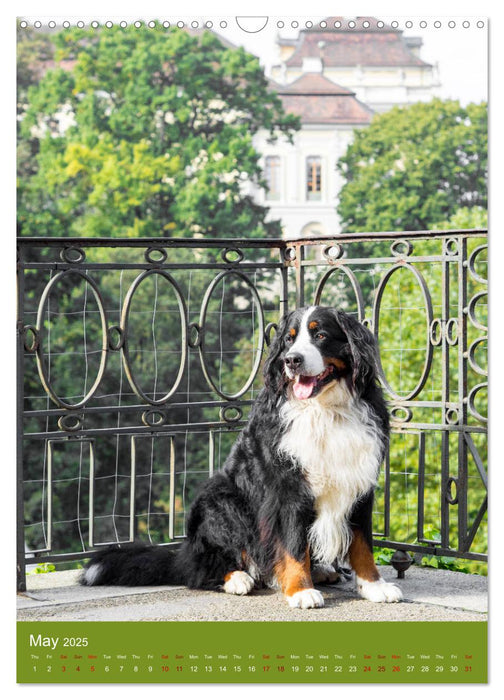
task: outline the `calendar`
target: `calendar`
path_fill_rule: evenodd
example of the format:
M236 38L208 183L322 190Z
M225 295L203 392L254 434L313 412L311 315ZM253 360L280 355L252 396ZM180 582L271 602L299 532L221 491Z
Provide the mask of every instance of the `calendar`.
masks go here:
M17 682L23 684L482 684L488 682L487 554L488 546L487 409L488 286L487 261L487 16L308 16L206 16L182 7L179 15L139 16L22 16L17 19L18 252L17 387Z
M392 683L485 683L487 679L486 623L406 623L249 622L190 622L100 623L18 623L18 681L24 683Z

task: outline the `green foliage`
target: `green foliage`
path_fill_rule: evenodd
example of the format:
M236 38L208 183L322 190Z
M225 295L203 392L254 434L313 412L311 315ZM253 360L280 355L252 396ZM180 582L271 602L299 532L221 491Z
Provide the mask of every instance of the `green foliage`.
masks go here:
M61 571L77 570L81 570L84 568L82 563L79 561L64 561L66 562L55 563L57 564L45 563L41 563L37 564L35 568L27 572L28 575L32 575L50 573Z
M447 508L441 473L445 453L450 476L457 478L459 471L459 432L449 431L442 438L445 419L443 400L458 406L462 360L454 323L449 342L443 351L443 343L432 345L429 340L431 330L426 298L430 299L433 319L459 318L460 262L455 256L447 266L443 264L444 243L441 237L424 240L411 240L410 265L397 265L382 292L378 328L381 361L387 384L385 395L391 409L413 393L410 418L402 409L396 413L390 445L390 466L387 483L384 469L381 473L375 498L374 529L376 533L384 532L388 523L387 540L406 544L418 543L418 510L423 508L423 537L433 541L434 546L441 546L439 530L443 515L446 515L446 544L457 551L459 541L458 504ZM467 275L467 300L479 297L473 312L479 326L467 322L467 346L471 347L475 362L467 366L467 393L486 379L474 367L487 368L485 330L488 316L486 292L487 266L484 237L475 236L467 239L467 258L473 260L476 276ZM385 274L390 273L390 242L344 242L346 263L360 286L364 303L363 318L372 319L377 290ZM334 304L350 313L357 313L357 298L343 269L332 269L323 289L321 303ZM472 454L467 452L467 501L468 531L474 523L487 494ZM326 268L308 267L305 272L306 298L311 304L318 285L327 272ZM488 524L486 514L480 524L470 552L486 553ZM484 432L470 432L485 471L487 466L487 438ZM480 389L475 396L475 407L482 416L486 416L486 390ZM472 217L470 228L480 228L480 210L463 209ZM486 564L471 561L466 564L472 573L484 572ZM479 430L483 424L469 413L466 424ZM459 225L461 214L457 214L449 228ZM429 349L433 352L430 366L426 361ZM381 552L380 563L387 563L386 553ZM444 293L448 294L448 310L444 308ZM390 519L386 524L385 509L388 504ZM422 389L419 384L423 373L427 374ZM444 380L448 381L448 394L443 393ZM413 424L426 426L417 430ZM428 292L420 285L422 279Z
M388 548L383 548L374 546L373 548L375 563L379 565L390 565L392 557L395 552L395 550Z
M137 236L244 237L280 235L279 222L265 222L267 210L251 201L250 183L261 184L262 175L251 139L260 128L289 139L299 120L284 114L279 97L270 92L258 61L241 49L226 49L215 35L206 32L194 37L182 30L157 28L69 29L44 39L44 52L34 36L23 34L29 65L38 65L38 80L30 74L20 82L20 112L18 150L19 232L25 236ZM45 325L48 374L56 393L72 402L82 399L96 376L100 355L101 329L92 290L78 278L70 276L59 283L49 297ZM163 279L151 276L135 292L130 315L130 364L138 383L148 394L163 395L175 380L180 354L180 323L173 293ZM220 289L210 303L206 337L210 376L240 388L248 375L255 350L244 340L251 333L248 288L235 278L226 283L226 306L220 329L214 321L221 306ZM53 495L53 544L56 551L78 551L87 537L89 455L87 450L69 445L54 451L53 465L59 477ZM128 537L130 438L104 437L96 442L96 465L100 488L95 494L97 542ZM148 438L137 443L136 532L160 542L169 540L166 511L169 500L165 439L150 445ZM208 439L186 439L176 439L176 534L183 534L183 517L197 487L208 473ZM40 445L25 448L26 538L32 549L44 546L44 528L30 523L44 523L45 505L42 483ZM137 272L93 272L111 323L119 324L124 291L133 282ZM121 404L138 402L124 377L119 353L112 353L94 405L102 405L116 398ZM201 299L214 274L173 272L187 302L190 321L198 321ZM209 395L196 349L190 350L187 375L173 401ZM47 406L33 357L25 372L26 409ZM218 409L196 407L190 411L170 406L170 423L219 421ZM32 320L43 288L50 278L26 273L27 319ZM177 250L173 254L179 264L222 262L221 250ZM87 259L94 262L137 261L134 251L95 251ZM85 429L110 427L109 417L91 413L85 420ZM219 468L230 446L218 435L215 468ZM138 426L142 414L121 414L121 425ZM54 421L43 426L34 418L28 427L29 431L58 429ZM160 473L153 476L153 503L149 501L151 459ZM46 62L54 48L56 66L48 71ZM278 301L271 296L264 309L278 308ZM229 379L235 363L237 376ZM258 257L249 250L249 262Z
M26 93L27 88L32 85L35 85L40 77L44 62L52 60L54 52L54 48L49 35L42 34L31 28L21 28L18 24L17 33L17 79L18 97L22 100ZM21 112L23 108L21 101L18 105L18 112Z
M477 229L484 229L488 227L488 210L480 206L466 207L458 209L448 220L431 224L431 228L435 229L446 230Z
M427 556L422 558L421 565L424 567L448 570L457 571L464 573L470 573L470 569L468 563L453 557L443 556Z
M452 557L444 556L428 555L421 557L419 564L417 560L413 558L412 565L419 565L422 567L448 570L465 573L477 574L487 576L487 564L483 562L459 559ZM373 549L375 562L378 565L391 565L391 561L394 554L395 550L388 548L383 548L375 546Z
M56 393L70 403L81 401L94 382L100 363L102 335L98 306L91 289L75 272L59 280L48 296L44 324L45 334L41 342L51 383ZM128 349L130 366L138 386L151 397L159 400L173 385L179 368L182 345L179 310L172 285L158 273L144 278L132 296L129 314ZM221 279L208 301L205 337L205 355L208 371L217 386L230 394L239 391L247 381L259 352L258 317L249 286L235 273ZM89 446L73 440L55 444L52 457L54 480L52 500L54 552L79 552L88 542L89 484L90 462ZM105 434L95 441L95 542L107 542L127 539L129 532L131 437ZM169 541L170 473L170 443L168 437L144 435L136 439L135 533L139 538L161 543ZM198 489L209 474L209 435L188 430L174 436L175 482L175 535L184 536L186 512ZM139 405L137 410L116 414L114 410L84 415L85 430L130 426L133 434L141 424L145 405L133 392L126 377L120 352L109 352L106 373L90 406ZM178 390L163 408L167 416L167 429L176 424L219 423L219 406L200 407L199 402L217 399L203 376L198 348L188 348L188 366ZM215 280L215 270L210 266L222 260L222 248L188 249L171 247L170 255L180 266L193 262L211 267L169 270L187 304L189 322L199 322L201 303L209 284ZM27 441L25 448L25 515L27 544L34 550L45 546L46 495L43 486L45 455L41 441ZM126 293L141 271L134 269L122 270L96 269L89 272L98 285L110 326L119 324ZM277 271L267 270L248 275L261 297L266 323L278 320ZM25 405L27 410L51 406L41 386L34 355L25 356ZM107 249L87 249L87 262L144 262L143 250ZM27 322L34 320L41 292L52 274L43 272L25 276L27 294L25 316ZM237 435L223 426L223 433L214 433L214 469L220 469ZM27 422L27 432L58 430L57 420L33 418ZM253 398L262 381L260 372L252 388L243 395L244 400ZM255 260L257 251L245 251L245 260ZM54 252L41 254L43 260L53 260ZM179 404L190 400L190 410Z
M415 390L425 366L429 331L422 290L412 272L404 267L397 270L391 278L382 299L379 330L381 360L388 385L402 399ZM393 433L390 446L390 539L399 542L416 542L418 535L417 530L420 471L420 434L401 432ZM425 432L425 458L423 476L423 495L424 537L436 542L442 541L439 531L444 493L440 470L443 452L441 433L437 429ZM460 367L458 349L450 347L448 353L448 364L444 368L441 347L435 346L432 353L432 362L425 385L416 398L420 401L440 403L443 399L443 371L449 383L449 401L458 400ZM443 316L442 296L443 288L441 264L433 262L415 263L415 269L422 275L430 294L435 319ZM486 496L486 490L472 457L468 454L468 478L467 501L469 525L473 523ZM412 422L423 424L444 424L443 412L441 408L414 406ZM457 476L459 455L459 435L450 434L446 437L450 475ZM449 296L451 317L458 316L458 290L456 266L451 266ZM448 539L452 547L457 548L458 520L456 506L448 509L449 528ZM487 520L485 516L479 528L472 551L487 552ZM487 464L487 447L485 434L473 433L473 438L485 469ZM415 253L419 255L435 254L435 245L429 241L424 244L415 241ZM480 366L486 369L486 342L479 342L476 352ZM467 332L469 346L479 338L481 331L468 323ZM468 279L468 299L485 288L472 279ZM469 366L468 371L468 384L469 390L481 381L481 377ZM477 397L477 411L486 416L485 396L482 391ZM477 317L485 324L487 315L486 297L478 308ZM468 254L484 243L484 239L473 238L468 242ZM458 563L452 566L448 560L439 559L438 565L461 570ZM479 572L482 564L471 561L469 570ZM480 424L470 415L467 421L468 426ZM480 269L482 276L486 278L486 269ZM387 397L393 404L395 400L387 393Z
M56 567L52 564L48 563L41 563L37 564L35 568L28 572L31 575L40 574L51 573L56 571Z
M262 184L262 176L252 138L259 129L269 130L272 139L281 133L289 138L299 125L297 118L284 114L279 97L268 90L267 82L257 59L240 48L226 49L214 34L205 32L196 37L176 28L168 30L157 24L156 28L136 27L91 30L67 29L54 35L59 65L45 74L38 84L29 86L20 128L19 199L19 230L22 235L95 236L238 236L280 235L279 222L265 222L267 209L254 203L250 195L250 183Z
M456 101L434 99L427 103L416 103L407 107L396 107L385 113L376 115L367 129L356 132L354 140L338 163L338 170L346 181L341 191L338 209L344 230L348 232L373 231L426 230L435 222L447 220L460 208L487 207L487 103L468 105L465 109Z

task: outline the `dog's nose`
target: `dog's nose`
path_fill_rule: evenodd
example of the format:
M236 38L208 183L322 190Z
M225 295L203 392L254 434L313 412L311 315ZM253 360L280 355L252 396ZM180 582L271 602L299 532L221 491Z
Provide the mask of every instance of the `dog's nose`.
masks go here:
M293 370L299 367L302 363L304 358L301 354L297 353L288 353L285 358L285 363L288 368Z

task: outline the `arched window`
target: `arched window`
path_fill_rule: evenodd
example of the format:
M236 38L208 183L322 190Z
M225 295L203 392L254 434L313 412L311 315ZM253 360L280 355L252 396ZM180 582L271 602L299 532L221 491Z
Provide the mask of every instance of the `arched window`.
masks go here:
M301 230L300 233L301 238L317 238L329 234L326 228L320 221L313 221L304 225Z
M322 199L322 184L321 161L320 156L309 156L306 160L306 192L307 200L312 201L317 201Z
M267 183L266 200L279 200L281 197L280 174L280 156L267 156L265 160L265 178Z

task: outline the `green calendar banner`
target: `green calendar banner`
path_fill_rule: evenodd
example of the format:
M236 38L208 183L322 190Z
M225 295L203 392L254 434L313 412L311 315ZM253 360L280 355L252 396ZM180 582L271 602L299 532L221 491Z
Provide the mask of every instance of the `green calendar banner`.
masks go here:
M17 622L17 679L20 683L376 683L487 683L487 622L481 622L298 622Z

